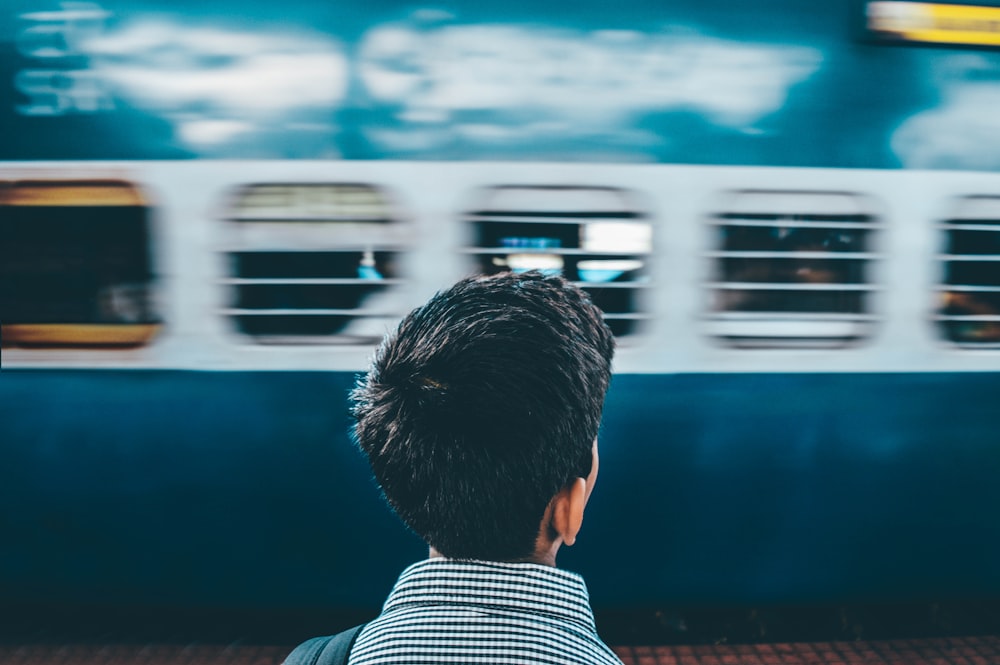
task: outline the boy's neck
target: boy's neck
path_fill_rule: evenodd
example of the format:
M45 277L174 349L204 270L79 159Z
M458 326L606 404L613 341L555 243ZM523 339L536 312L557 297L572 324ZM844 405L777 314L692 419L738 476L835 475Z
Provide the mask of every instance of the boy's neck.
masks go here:
M556 560L555 556L558 548L554 548L544 552L535 551L532 556L528 557L501 561L505 563L533 563L550 567L556 567ZM428 558L448 558L433 547L430 546Z

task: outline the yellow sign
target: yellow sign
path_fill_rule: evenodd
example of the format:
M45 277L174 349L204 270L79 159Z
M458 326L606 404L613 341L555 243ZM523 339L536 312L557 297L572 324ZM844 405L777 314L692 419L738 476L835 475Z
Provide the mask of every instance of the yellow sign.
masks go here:
M867 28L883 36L909 42L985 46L1000 46L1000 7L945 4L886 0L869 2L867 6Z

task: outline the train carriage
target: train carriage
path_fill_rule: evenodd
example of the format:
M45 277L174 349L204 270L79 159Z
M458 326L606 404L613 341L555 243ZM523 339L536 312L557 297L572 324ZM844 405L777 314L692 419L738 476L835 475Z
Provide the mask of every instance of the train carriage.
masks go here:
M6 602L129 607L374 609L400 569L424 552L385 509L349 436L346 395L384 331L431 293L468 274L533 269L560 273L583 287L603 310L620 344L601 437L602 479L581 543L561 563L587 574L596 607L739 606L988 598L1000 593L996 420L1000 383L1000 178L992 128L1000 61L992 51L882 44L878 40L933 41L906 21L940 20L938 43L987 29L948 21L947 6L896 2L840 3L808 9L780 0L717 12L688 1L657 7L636 0L614 11L589 2L570 20L563 8L489 4L477 10L388 3L370 10L301 1L280 20L275 7L215 8L123 1L23 7L7 16L6 136L0 143L0 519L8 536L0 546L0 594Z

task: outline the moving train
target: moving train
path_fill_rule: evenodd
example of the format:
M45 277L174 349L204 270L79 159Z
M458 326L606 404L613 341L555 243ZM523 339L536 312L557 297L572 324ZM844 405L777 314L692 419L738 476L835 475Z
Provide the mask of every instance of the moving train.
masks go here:
M400 569L426 553L386 509L350 436L346 396L383 333L430 294L469 274L532 269L561 273L587 290L604 312L620 344L601 434L601 478L579 543L561 554L560 565L585 573L597 608L796 605L991 598L1000 593L1000 444L1000 161L992 102L1000 97L1000 57L966 47L986 27L950 20L947 5L871 1L805 8L786 0L712 10L696 3L583 5L571 21L563 8L487 2L477 9L385 3L369 11L302 1L281 21L277 7L234 8L123 1L26 7L3 25L13 88L3 98L0 160L0 598L5 605L375 610ZM966 46L914 46L914 42L963 41Z

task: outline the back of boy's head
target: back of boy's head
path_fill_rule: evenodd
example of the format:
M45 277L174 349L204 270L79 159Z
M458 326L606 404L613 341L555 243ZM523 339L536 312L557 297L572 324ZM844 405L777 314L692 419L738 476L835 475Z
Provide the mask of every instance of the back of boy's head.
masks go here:
M612 334L585 293L561 278L533 272L465 279L410 313L381 345L370 370L353 392L356 437L390 505L408 526L442 554L456 559L513 560L531 556L547 503L574 477L588 477L614 350Z

